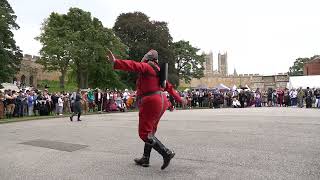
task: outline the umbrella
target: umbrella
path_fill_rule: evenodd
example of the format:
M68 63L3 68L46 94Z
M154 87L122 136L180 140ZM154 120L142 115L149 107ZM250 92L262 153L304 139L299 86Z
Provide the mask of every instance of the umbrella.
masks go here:
M249 88L245 86L241 86L243 87L240 87L240 89L244 90Z

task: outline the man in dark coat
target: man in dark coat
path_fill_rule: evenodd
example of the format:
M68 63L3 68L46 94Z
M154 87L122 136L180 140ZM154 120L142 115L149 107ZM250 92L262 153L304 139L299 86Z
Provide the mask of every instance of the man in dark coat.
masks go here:
M78 115L78 117L77 121L82 121L80 120L81 112L81 101L82 97L80 93L80 90L78 90L75 97L74 96L71 98L75 98L73 99L74 101L74 103L72 107L73 108L73 112L70 118L70 121L73 121L73 116Z

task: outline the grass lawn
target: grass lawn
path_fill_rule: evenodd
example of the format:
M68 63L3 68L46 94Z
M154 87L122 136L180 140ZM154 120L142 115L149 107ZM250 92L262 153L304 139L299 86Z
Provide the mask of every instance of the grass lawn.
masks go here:
M65 88L63 89L60 88L60 84L59 81L55 81L43 80L44 81L40 81L39 84L38 89L42 90L46 88L44 87L47 86L49 87L47 88L49 92L53 93L54 92L60 92L62 91L73 92L77 90L77 84L74 82L67 82L66 80L65 84Z

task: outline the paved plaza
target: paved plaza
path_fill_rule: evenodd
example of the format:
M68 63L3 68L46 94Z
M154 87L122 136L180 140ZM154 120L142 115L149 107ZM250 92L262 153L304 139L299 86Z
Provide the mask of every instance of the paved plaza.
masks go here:
M64 179L84 180L91 179L95 180L106 179L225 179L320 179L320 111L316 109L276 108L249 108L245 109L218 109L167 111L160 122L157 137L170 148L175 149L176 155L167 169L161 171L162 159L158 152L152 151L151 156L151 165L148 169L134 165L133 158L142 156L143 144L138 137L137 128L137 112L92 115L84 116L82 122L71 122L66 118L57 118L4 124L0 125L0 180L23 179L37 180Z

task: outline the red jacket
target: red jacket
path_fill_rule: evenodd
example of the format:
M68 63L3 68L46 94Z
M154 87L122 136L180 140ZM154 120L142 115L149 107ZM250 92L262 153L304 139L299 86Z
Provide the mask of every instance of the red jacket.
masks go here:
M157 74L153 68L146 62L138 62L130 60L115 60L114 65L114 69L115 69L134 72L138 72L139 74L136 84L137 96L141 96L147 93L158 91L166 91L171 95L173 96L176 101L181 102L182 102L180 95L174 90L172 84L167 81L166 86L166 88L164 89L160 87L159 78ZM159 66L157 65L158 69L160 70Z

